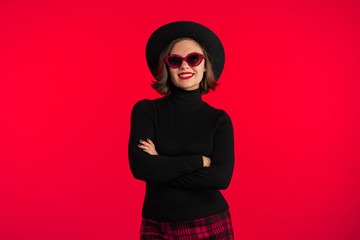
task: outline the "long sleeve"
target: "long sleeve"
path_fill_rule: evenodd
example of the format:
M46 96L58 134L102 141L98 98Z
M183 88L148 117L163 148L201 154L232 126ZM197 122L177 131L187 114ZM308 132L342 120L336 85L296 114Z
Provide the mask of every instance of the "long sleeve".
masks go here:
M211 163L210 167L206 167L198 169L179 177L169 183L172 185L180 188L189 189L203 190L220 189L225 189L229 186L231 179L234 167L234 143L233 128L231 120L224 110L224 114L218 123L217 130L214 139L214 145L212 154L209 156L211 159Z
M132 173L135 178L141 180L156 183L166 183L194 170L203 168L203 162L202 155L174 156L152 155L149 154L138 147L139 141L140 139L145 140L148 138L154 140L155 135L154 112L152 105L151 100L144 99L137 102L132 109L131 118L131 125L128 149L129 164Z

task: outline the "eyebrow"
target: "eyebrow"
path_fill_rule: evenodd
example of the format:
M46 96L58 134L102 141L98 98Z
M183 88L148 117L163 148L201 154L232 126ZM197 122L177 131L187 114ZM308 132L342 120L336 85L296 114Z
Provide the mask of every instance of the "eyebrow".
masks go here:
M204 54L200 52L192 51L194 52L191 52L186 55L185 56L185 57L193 53ZM180 54L172 53L169 54L172 55L177 55L182 56Z

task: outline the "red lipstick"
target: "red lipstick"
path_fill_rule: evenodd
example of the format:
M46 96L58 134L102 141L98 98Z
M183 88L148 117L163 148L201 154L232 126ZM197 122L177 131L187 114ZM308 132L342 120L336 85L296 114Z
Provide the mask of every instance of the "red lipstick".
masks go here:
M194 73L190 72L183 72L179 74L178 73L179 78L185 80L183 79L188 79L192 77L193 77Z

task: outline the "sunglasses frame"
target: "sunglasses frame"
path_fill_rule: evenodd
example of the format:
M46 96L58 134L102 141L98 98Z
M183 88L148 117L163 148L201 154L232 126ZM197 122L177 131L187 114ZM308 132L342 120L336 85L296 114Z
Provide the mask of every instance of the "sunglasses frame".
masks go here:
M165 60L169 67L176 69L180 67L181 67L181 66L183 62L183 61L187 61L185 62L191 67L195 67L201 64L201 63L205 57L203 54L198 53L194 52L195 53L191 53L184 57L181 56L176 54L173 54L165 57ZM178 57L182 59L181 63L179 67L175 67L171 66L171 65L168 60L171 57ZM200 56L201 59L198 64L194 65L190 64L189 63L187 60L188 57L193 55L197 55Z

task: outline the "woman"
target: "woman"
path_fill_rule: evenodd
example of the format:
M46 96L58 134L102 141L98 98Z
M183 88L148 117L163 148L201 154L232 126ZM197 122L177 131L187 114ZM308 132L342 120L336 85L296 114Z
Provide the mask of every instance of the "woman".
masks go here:
M234 150L233 129L230 117L224 110L217 109L202 101L201 95L215 89L224 65L224 51L221 43L217 36L207 27L193 22L182 21L167 24L156 30L149 38L146 49L147 62L151 72L157 81L152 84L153 88L165 96L154 100L143 99L137 102L132 109L129 145L129 161L131 170L135 178L146 182L146 192L142 210L142 219L140 233L140 239L233 239L233 231L229 207L226 201L219 190L227 188L230 183L234 166Z

